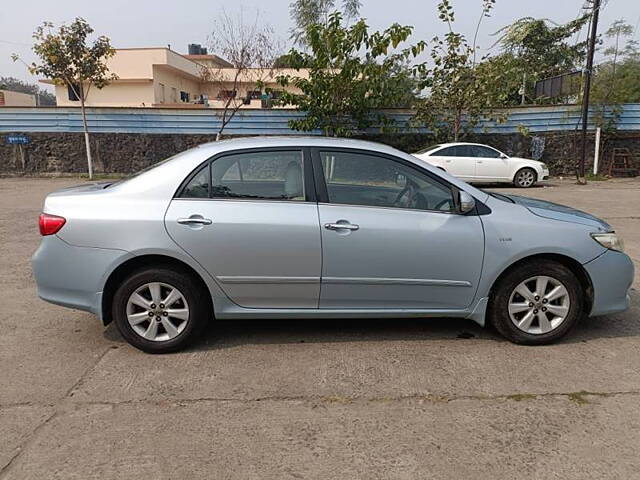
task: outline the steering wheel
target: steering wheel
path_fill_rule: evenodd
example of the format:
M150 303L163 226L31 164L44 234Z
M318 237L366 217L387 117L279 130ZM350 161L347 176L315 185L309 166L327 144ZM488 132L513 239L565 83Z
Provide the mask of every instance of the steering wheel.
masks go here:
M408 208L414 209L419 208L429 208L425 197L420 193L418 185L410 179L407 179L407 182L405 186L397 195L393 203L393 207Z

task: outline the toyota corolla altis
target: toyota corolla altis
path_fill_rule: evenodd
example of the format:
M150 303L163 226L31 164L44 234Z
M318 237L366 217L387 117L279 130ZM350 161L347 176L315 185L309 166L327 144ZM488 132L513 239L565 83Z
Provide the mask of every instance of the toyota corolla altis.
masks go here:
M583 316L596 316L627 310L634 268L618 236L607 223L588 214L548 202L481 191L415 157L383 145L353 140L321 138L247 138L206 144L174 156L130 178L114 183L97 183L60 190L47 196L40 222L42 241L32 260L39 296L52 303L95 313L105 325L113 321L125 339L142 350L155 353L175 351L197 339L210 319L285 318L464 317L483 325L490 324L511 341L524 344L546 344L562 338Z

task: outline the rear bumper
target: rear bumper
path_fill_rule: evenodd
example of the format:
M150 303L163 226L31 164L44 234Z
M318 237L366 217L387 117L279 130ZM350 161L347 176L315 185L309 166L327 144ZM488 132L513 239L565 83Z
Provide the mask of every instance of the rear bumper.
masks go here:
M593 287L593 305L589 316L604 315L624 311L629 308L630 300L629 291L633 282L634 274L634 265L630 258L624 253L608 250L595 259L583 265L591 279Z
M101 296L103 287L109 274L123 261L133 256L125 251L108 249L79 247L68 244L55 235L43 237L41 244L32 257L32 267L39 297L48 302L67 307L91 312L100 315L101 311Z

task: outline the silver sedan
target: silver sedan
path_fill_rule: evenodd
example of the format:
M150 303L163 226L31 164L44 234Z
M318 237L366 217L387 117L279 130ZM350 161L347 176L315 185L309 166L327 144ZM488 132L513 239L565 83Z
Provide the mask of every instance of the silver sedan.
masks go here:
M198 338L210 319L274 318L465 317L483 325L489 323L510 340L524 344L546 344L561 338L582 318L627 310L634 265L623 251L622 242L606 222L571 208L522 197L485 193L414 157L384 145L352 140L320 138L248 138L206 144L180 154L121 182L83 185L49 194L39 221L43 240L32 261L40 297L52 303L93 312L106 324L114 321L125 340L152 354L179 350Z

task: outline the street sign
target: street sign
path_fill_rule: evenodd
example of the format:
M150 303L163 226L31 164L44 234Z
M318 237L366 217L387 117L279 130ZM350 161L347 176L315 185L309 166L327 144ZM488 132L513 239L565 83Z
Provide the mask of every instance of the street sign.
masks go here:
M9 135L5 137L5 140L7 144L29 144L30 140L28 136L24 135Z

